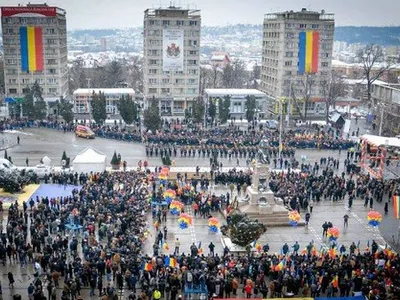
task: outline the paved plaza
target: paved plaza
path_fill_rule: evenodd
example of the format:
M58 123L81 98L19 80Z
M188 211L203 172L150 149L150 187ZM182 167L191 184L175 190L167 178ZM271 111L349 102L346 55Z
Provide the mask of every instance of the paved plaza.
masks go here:
M297 240L302 250L309 242L314 242L317 250L329 248L329 241L322 237L322 224L328 220L340 229L339 245L345 245L347 249L354 240L356 244L360 241L360 248L364 248L374 240L383 248L388 244L395 247L393 241L397 239L398 220L394 218L389 204L389 214L385 217L382 203L374 202L374 210L380 211L384 217L380 228L373 228L367 224L367 215L369 208L364 207L364 202L359 199L354 201L351 211L347 207L347 199L337 202L325 201L315 202L309 226L287 227L271 227L259 240L262 245L267 243L270 247L270 252L279 253L285 241L291 247ZM4 134L9 140L15 139L18 134L21 139L21 144L7 150L8 154L16 165L24 165L28 156L31 165L37 164L43 156L48 155L52 160L52 164L59 166L63 150L72 158L88 146L94 147L107 155L108 165L114 151L121 154L123 160L128 161L128 166L136 167L139 160L148 160L150 168L161 165L160 157L145 157L145 148L142 144L117 141L98 138L91 140L76 138L74 134L60 131L38 128L40 129L25 129L24 131ZM180 252L190 253L190 245L201 243L204 254L209 252L208 246L211 241L216 245L215 252L222 253L221 233L210 233L207 220L197 217L188 229L179 229L176 216L169 215L166 223L168 230L167 240L170 250L165 250L161 248L161 252L168 254L173 253L177 237L180 241ZM31 263L25 269L14 263L5 267L1 266L0 272L3 291L3 299L10 299L11 295L15 293L21 294L23 299L27 299L27 287L32 280L34 271ZM306 161L312 163L322 157L332 157L340 159L339 175L342 171L345 152L340 155L338 151L296 150L296 158L300 161L302 157L306 156ZM183 171L188 169L193 170L196 166L209 167L209 158L187 158L175 157L177 168ZM151 232L145 244L145 252L151 254L156 233L153 225L154 221L149 213L147 228ZM229 191L226 186L212 186L207 193L225 194ZM8 270L13 272L16 279L14 290L9 289L7 275ZM226 168L237 167L236 157L231 160L224 158L220 160ZM348 229L343 227L343 217L346 213L350 216ZM219 212L213 212L212 215L224 223L224 216ZM89 289L83 289L84 299L89 299ZM186 207L185 212L193 215L192 207ZM245 168L245 158L240 161L240 167ZM3 217L3 225L8 221L6 213ZM364 133L362 127L359 134ZM234 191L233 197L237 196ZM302 217L305 212L301 211ZM166 225L162 223L161 228ZM129 293L125 291L125 296Z

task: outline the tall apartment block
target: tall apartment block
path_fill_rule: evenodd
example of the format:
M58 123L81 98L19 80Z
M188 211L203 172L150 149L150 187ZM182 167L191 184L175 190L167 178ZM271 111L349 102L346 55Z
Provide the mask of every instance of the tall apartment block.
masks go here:
M46 102L51 102L60 99L60 96L66 97L68 93L67 41L66 13L63 9L42 4L39 5L29 4L25 6L1 7L1 16L4 49L5 79L5 86L6 100L13 101L24 96L24 89L37 81L43 89L43 96Z
M329 80L331 68L334 28L334 15L329 13L308 11L304 8L300 11L289 11L277 13L266 14L264 20L262 56L261 85L260 89L273 99L281 101L287 99L295 98L300 100L305 98L307 93L309 100L306 107L299 105L303 111L307 110L308 113L321 114L325 113L325 106L323 102L324 92L322 86L325 81Z
M160 113L164 116L183 116L186 109L191 110L193 101L199 96L199 90L200 68L199 62L200 58L200 34L201 18L199 10L190 10L172 6L167 8L151 9L147 9L144 13L144 90L145 104L147 107L150 99L154 98L159 101Z

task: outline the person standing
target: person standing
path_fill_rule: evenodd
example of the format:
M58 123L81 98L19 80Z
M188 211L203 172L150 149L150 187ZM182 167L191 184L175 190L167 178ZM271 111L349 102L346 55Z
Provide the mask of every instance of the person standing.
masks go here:
M344 221L344 228L348 228L348 223L349 217L346 213L343 217Z
M15 281L14 278L14 277L12 272L8 272L9 287L10 286L13 290L14 286L15 285L13 285Z
M17 139L17 143L19 146L20 142L20 138L18 134Z
M176 237L175 246L174 255L179 255L180 242L178 237L177 239Z
M29 158L27 156L26 161L26 166L29 166Z

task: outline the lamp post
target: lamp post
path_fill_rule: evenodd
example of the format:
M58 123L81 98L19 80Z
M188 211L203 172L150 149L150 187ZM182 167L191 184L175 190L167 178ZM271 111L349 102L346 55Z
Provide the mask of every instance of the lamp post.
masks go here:
M379 131L378 135L381 136L382 134L383 124L384 110L385 106L382 104L380 104L379 107L381 108L380 121L379 127Z
M280 119L279 130L279 159L281 159L282 153L282 139L283 121L283 106L282 99L280 99L278 100L279 106Z

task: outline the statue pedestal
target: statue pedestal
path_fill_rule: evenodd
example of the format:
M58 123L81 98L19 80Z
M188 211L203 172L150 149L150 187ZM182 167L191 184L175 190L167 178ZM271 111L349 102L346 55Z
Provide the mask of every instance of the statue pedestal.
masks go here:
M253 177L252 185L247 188L246 193L245 201L239 202L238 210L243 213L245 213L251 218L256 219L268 226L290 226L288 218L288 210L282 205L276 204L274 195L272 191L268 189L264 190L259 188L261 179L265 182L261 184L264 188L268 186L268 180L269 176L268 171L268 166L255 166ZM297 225L304 225L304 221L300 221Z

